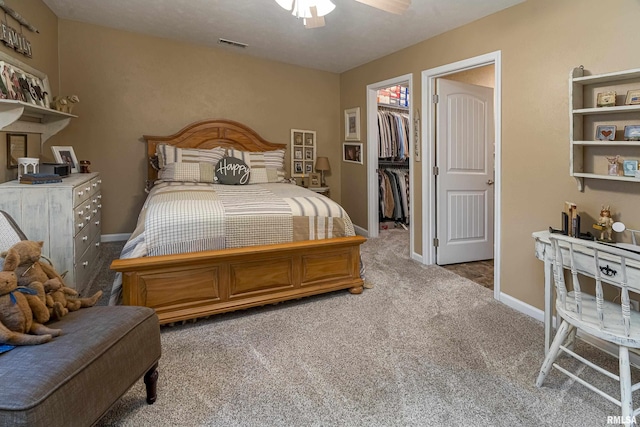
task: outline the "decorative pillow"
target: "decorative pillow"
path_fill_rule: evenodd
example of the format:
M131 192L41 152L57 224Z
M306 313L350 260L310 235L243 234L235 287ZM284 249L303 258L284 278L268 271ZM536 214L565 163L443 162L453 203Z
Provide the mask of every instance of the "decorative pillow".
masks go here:
M250 181L251 172L249 167L245 162L240 159L232 157L225 157L218 162L215 168L215 179L217 183L228 185L244 185L249 183Z
M285 181L285 175L284 162L285 150L281 149L271 151L259 152L251 152L229 149L227 156L234 157L243 160L249 167L251 172L250 177L249 184L272 183Z
M164 181L192 182L215 183L215 164L206 162L192 163L184 163L174 162L166 165L159 171L158 179Z
M166 165L173 163L188 162L194 163L203 162L211 163L215 165L225 156L226 150L222 147L217 147L210 149L204 149L182 148L177 147L166 144L158 144L156 147L156 152L159 162L159 167L162 168Z

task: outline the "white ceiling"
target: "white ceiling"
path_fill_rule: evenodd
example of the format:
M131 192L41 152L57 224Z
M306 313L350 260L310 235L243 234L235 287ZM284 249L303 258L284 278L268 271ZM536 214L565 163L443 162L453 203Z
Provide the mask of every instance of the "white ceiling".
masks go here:
M217 39L224 38L248 44L246 49L223 47L254 56L317 69L339 73L350 69L524 1L520 0L414 0L406 13L400 16L381 11L352 0L333 0L336 6L335 10L325 17L326 27L305 30L302 20L298 20L272 0L43 0L59 18L90 23L112 28L157 36L196 44L221 47Z

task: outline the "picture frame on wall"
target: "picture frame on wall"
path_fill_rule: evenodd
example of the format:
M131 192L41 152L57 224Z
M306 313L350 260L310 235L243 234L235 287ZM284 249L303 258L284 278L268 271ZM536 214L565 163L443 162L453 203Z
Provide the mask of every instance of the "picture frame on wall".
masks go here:
M76 155L72 146L52 146L51 148L56 162L61 163L65 163L70 164L71 168L71 173L75 173L79 172L79 164Z
M354 108L347 109L344 111L345 117L344 116L345 123L345 141L360 141L360 110L359 106Z
M6 137L7 147L7 168L11 169L18 168L18 158L27 157L27 134L23 134L7 133Z
M616 132L616 125L599 125L596 129L595 139L599 141L614 141Z
M352 143L344 142L343 145L343 161L345 162L363 164L362 153L362 143Z
M292 151L291 162L291 177L303 178L308 174L313 172L313 165L315 164L316 154L316 132L312 130L291 129L291 147Z

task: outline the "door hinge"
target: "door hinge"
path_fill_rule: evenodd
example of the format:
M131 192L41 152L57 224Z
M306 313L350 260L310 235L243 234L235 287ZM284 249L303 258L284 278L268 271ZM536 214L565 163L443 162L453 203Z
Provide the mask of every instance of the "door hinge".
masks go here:
M438 238L434 238L433 241L433 246L435 247L439 247L439 240Z
M438 166L434 166L433 169L433 175L438 176L439 174L439 170Z
M439 95L435 94L432 97L432 101L435 105L436 104L439 102Z

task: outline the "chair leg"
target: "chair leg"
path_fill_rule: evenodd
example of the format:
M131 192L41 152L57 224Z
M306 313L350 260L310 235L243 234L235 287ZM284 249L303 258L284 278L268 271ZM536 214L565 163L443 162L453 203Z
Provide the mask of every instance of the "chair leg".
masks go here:
M152 404L156 401L157 393L157 381L159 375L157 369L159 363L155 363L144 376L144 382L146 386L146 390L147 396L146 400L148 404Z
M621 406L623 421L630 420L633 414L632 392L631 389L632 388L628 348L623 346L619 346L619 374L620 378Z
M560 347L567 337L570 332L575 328L567 322L563 320L558 330L547 355L543 363L536 382L536 387L541 387L546 377L552 368L553 364L559 353Z

